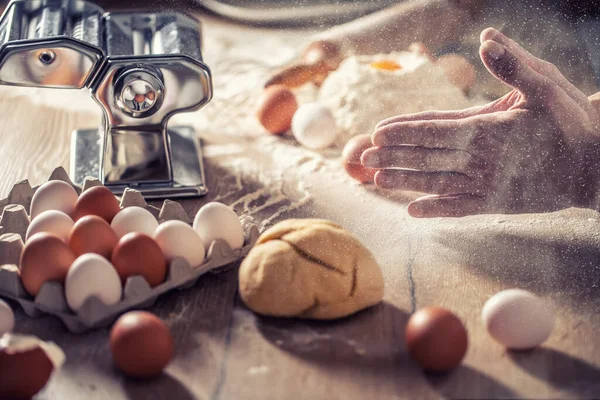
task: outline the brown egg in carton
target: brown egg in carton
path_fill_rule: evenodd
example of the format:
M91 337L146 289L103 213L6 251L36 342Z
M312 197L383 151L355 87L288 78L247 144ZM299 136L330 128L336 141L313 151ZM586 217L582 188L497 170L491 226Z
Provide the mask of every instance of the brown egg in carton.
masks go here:
M28 316L37 317L49 314L58 317L66 326L68 330L74 333L81 333L91 329L110 326L118 316L129 310L147 308L153 305L159 296L174 289L188 289L194 285L204 273L221 271L227 266L246 256L258 238L259 232L255 225L244 225L245 243L241 249L232 250L225 241L217 240L212 243L208 250L206 259L201 266L190 266L188 262L181 258L176 258L169 264L166 282L152 288L142 276L129 277L124 285L122 301L112 306L107 306L96 297L89 297L76 315L68 308L62 283L56 282L46 282L36 297L32 298L25 290L20 279L18 266L21 252L24 246L25 235L30 222L28 215L32 197L38 187L32 188L27 180L16 183L6 199L0 200L0 208L2 212L0 219L0 297L11 299L19 304ZM179 203L166 199L161 209L147 204L139 191L127 189L121 199L121 208L140 206L151 212L160 223L170 220L180 220L190 224L191 222L187 214ZM79 194L92 186L101 186L101 182L92 178L87 178L82 188L73 184L63 168L57 168L52 174L49 180L62 180L73 186Z

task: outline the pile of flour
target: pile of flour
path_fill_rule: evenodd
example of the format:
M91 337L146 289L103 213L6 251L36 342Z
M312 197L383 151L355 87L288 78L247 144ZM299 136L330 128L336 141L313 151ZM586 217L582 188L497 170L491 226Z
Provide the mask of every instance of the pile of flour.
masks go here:
M381 54L373 56L354 56L347 59L340 65L339 69L330 74L323 84L319 94L319 100L334 112L340 131L340 142L345 142L352 136L372 133L377 123L384 119L401 114L415 113L427 110L443 110L462 109L481 103L481 101L470 99L457 87L450 83L443 69L437 65L426 56L409 52L395 52L388 54ZM382 60L391 61L401 66L401 69L392 71L374 68L371 63Z

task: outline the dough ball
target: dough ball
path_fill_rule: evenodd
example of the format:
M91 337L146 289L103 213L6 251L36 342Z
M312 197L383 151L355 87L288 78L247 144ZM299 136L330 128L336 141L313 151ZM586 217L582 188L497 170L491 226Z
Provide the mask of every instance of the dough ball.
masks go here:
M349 232L329 221L314 219L291 219L277 224L262 234L255 246L241 265L239 273L239 289L241 297L248 307L260 314L281 317L295 317L315 319L332 319L344 317L376 304L382 300L384 292L384 285L382 273L372 254L355 238Z

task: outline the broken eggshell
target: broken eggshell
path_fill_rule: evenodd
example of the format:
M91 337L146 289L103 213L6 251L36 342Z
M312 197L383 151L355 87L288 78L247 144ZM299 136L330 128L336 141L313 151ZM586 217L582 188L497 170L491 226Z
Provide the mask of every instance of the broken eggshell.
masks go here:
M11 334L6 334L0 338L0 398L21 399L28 399L32 397L44 388L54 372L62 366L65 360L64 352L56 345L50 342L44 342L35 337Z

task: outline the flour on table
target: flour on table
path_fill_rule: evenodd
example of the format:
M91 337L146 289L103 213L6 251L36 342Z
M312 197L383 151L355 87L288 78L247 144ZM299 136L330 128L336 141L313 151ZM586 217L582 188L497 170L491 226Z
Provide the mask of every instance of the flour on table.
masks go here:
M356 135L372 133L377 123L384 119L402 114L416 113L427 110L446 110L467 108L480 102L470 99L457 87L450 83L443 70L427 57L420 54L408 52L395 52L388 54L381 54L373 56L354 56L347 59L323 83L319 96L320 101L332 109L340 130L340 141L344 143L351 137ZM387 70L375 68L370 64L377 61L391 61L402 67L397 70Z

